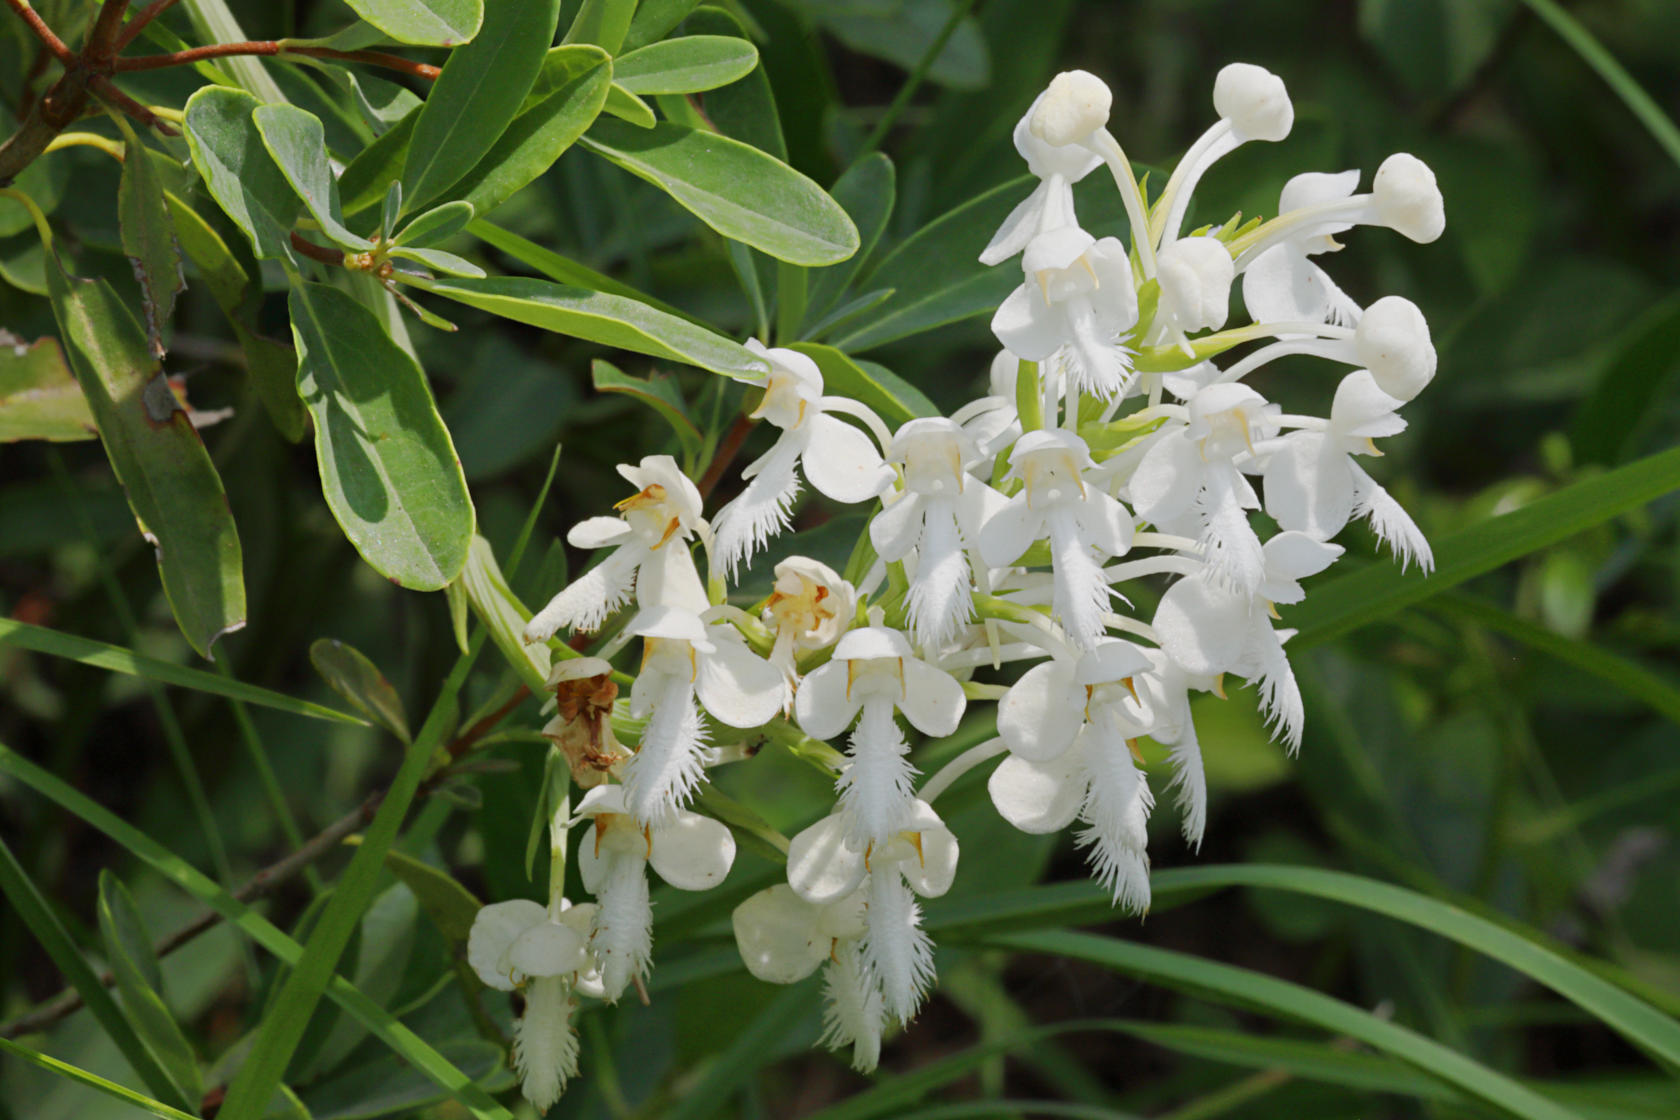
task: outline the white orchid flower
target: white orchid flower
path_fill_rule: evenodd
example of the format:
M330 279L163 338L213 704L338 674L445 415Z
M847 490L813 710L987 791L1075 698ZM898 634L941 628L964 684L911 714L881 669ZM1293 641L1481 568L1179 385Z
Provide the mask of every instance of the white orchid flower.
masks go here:
M468 962L486 985L501 991L525 990L525 1011L520 1020L513 1050L514 1064L522 1080L522 1093L540 1113L552 1107L578 1069L579 1042L571 1021L574 989L598 996L601 989L586 942L597 911L593 903L573 907L562 898L558 915L533 900L516 899L480 908L468 937Z
M921 649L932 650L950 641L972 616L972 583L969 553L977 550L981 529L987 517L1006 501L987 484L967 474L968 465L979 457L978 447L954 421L943 418L916 418L901 425L889 448L889 459L903 466L904 489L869 524L870 537L882 561L902 561L914 551L917 560L906 603L911 632Z
M699 705L717 720L732 727L747 728L763 725L784 708L787 684L780 670L753 652L731 625L705 623L699 615L678 606L644 608L626 627L627 633L643 637L643 662L630 697L630 715L647 720L637 752L624 766L624 797L632 815L643 825L661 825L686 803L703 776L707 739Z
M1292 752L1299 748L1304 712L1299 691L1282 644L1294 631L1274 631L1272 604L1298 602L1305 596L1298 581L1329 566L1343 550L1300 531L1287 531L1266 542L1263 551L1263 577L1253 595L1241 593L1203 575L1181 578L1163 595L1152 624L1164 651L1186 674L1211 678L1229 672L1258 685L1262 711Z
M987 522L980 535L983 561L994 568L1012 564L1035 540L1049 539L1054 579L1052 611L1074 644L1084 650L1094 646L1103 633L1103 615L1112 594L1098 558L1124 555L1131 547L1134 531L1132 517L1122 504L1102 490L1085 484L1082 474L1094 465L1084 440L1064 429L1028 432L1014 445L1008 477L1021 479L1025 486Z
M764 397L753 414L783 431L774 446L741 472L748 484L715 518L715 564L732 574L759 549L788 526L793 502L799 490L798 467L803 466L805 477L816 490L834 501L853 504L870 500L889 484L893 475L867 434L824 411L847 403L823 396L823 377L815 362L804 354L785 348L769 349L752 339L745 346L768 362L770 369L763 379Z
M933 944L920 925L920 908L914 899L940 897L953 882L958 858L957 841L928 803L916 799L906 820L886 843L859 845L853 840L857 830L844 809L810 826L792 839L788 853L788 881L793 891L808 903L825 907L862 891L867 904L859 961L871 984L879 990L883 1011L904 1024L913 1017L934 977Z
M978 259L985 265L996 265L1023 251L1032 238L1049 229L1075 224L1072 187L1102 163L1101 158L1082 143L1092 129L1106 126L1112 95L1104 83L1085 71L1072 71L1059 74L1035 100L1014 128L1013 143L1032 173L1042 181L1009 215Z
M1340 250L1343 246L1334 237L1352 226L1351 222L1321 224L1286 238L1253 257L1243 272L1242 292L1248 313L1257 322L1329 323L1351 327L1358 322L1363 310L1310 257ZM1360 178L1358 169L1335 173L1303 173L1287 181L1279 197L1279 214L1351 198Z
M1229 313L1229 292L1234 279L1234 264L1226 245L1216 238L1198 236L1174 241L1161 250L1157 259L1160 294L1153 334L1175 342L1189 355L1194 355L1186 336L1197 331L1223 328Z
M1186 423L1165 427L1155 434L1128 482L1128 492L1139 517L1167 530L1196 538L1212 575L1229 583L1245 595L1263 579L1261 545L1246 512L1260 507L1259 497L1244 476L1244 467L1259 470L1254 448L1277 434L1279 409L1246 385L1216 384L1198 391L1188 402Z
M795 712L800 727L813 738L827 740L837 736L857 719L849 744L851 761L837 782L842 806L860 850L890 841L913 816L915 801L911 783L915 772L908 760L908 744L894 717L896 711L927 736L940 737L954 733L967 706L961 685L950 675L914 655L902 632L873 625L849 632L838 642L832 660L805 676L795 697Z
M1278 244L1333 234L1361 224L1391 228L1414 242L1427 243L1438 239L1445 227L1444 203L1434 174L1423 161L1408 153L1394 153L1379 166L1370 193L1340 195L1331 191L1320 197L1305 191L1302 205L1287 211L1233 242L1238 272L1244 272L1259 256Z
M620 517L592 517L571 528L567 542L579 549L613 548L602 562L571 583L534 616L523 630L526 643L546 640L566 626L585 631L597 630L610 614L628 602L633 588L643 606L665 601L668 585L676 581L699 583L687 543L703 523L700 493L669 455L644 456L639 465L619 464L618 473L639 489L636 494L616 504Z
M594 818L578 847L579 869L585 886L597 899L589 942L599 964L603 998L616 1002L631 981L645 976L651 964L652 917L646 874L649 865L669 885L687 891L706 890L723 882L732 864L737 846L728 828L716 820L683 810L671 814L660 824L650 827L638 824L628 809L625 787L605 784L588 792L578 805L574 819Z
M1087 847L1094 873L1119 906L1135 914L1147 911L1150 897L1147 822L1154 799L1134 758L1136 738L1150 732L1154 719L1137 692L1134 678L1152 667L1147 652L1128 642L1108 639L1074 662L1053 659L1030 668L998 705L998 732L1012 752L992 773L987 786L998 812L1016 828L1035 834L1055 833L1080 819L1086 826L1077 837L1080 847Z
M1142 706L1152 716L1148 737L1168 749L1168 761L1174 773L1168 788L1174 792L1181 819L1181 833L1188 844L1199 849L1205 830L1207 815L1207 792L1204 764L1190 706L1189 691L1217 691L1222 688L1217 677L1198 677L1186 672L1161 650L1148 650L1151 669L1132 678Z
M1426 321L1416 305L1400 296L1387 296L1374 302L1362 313L1355 328L1323 325L1315 336L1292 332L1292 326L1309 327L1313 324L1285 324L1278 332L1278 341L1254 351L1219 373L1214 383L1235 382L1272 361L1291 354L1311 355L1370 370L1379 388L1397 400L1412 400L1432 379L1437 369L1437 356Z
M1426 572L1433 567L1432 553L1425 537L1397 502L1354 461L1353 455L1380 455L1372 440L1397 434L1407 426L1396 412L1403 403L1379 389L1371 372L1360 369L1347 375L1338 387L1325 430L1299 430L1281 437L1268 455L1263 476L1265 508L1283 529L1303 531L1321 539L1332 539L1354 516L1369 517L1374 532L1399 555L1403 568L1415 559Z
M850 626L856 613L857 593L851 584L826 565L807 557L794 556L777 563L772 593L763 608L763 618L776 637L768 661L782 671L791 689L798 681L797 657L832 646ZM791 701L791 690L784 701L784 712Z
M1028 361L1044 361L1059 353L1071 388L1107 399L1124 391L1131 373L1130 354L1117 340L1137 324L1139 309L1127 248L1115 237L1097 239L1077 226L1056 227L1033 238L1023 253L1024 282L1000 304L990 326L1002 345Z

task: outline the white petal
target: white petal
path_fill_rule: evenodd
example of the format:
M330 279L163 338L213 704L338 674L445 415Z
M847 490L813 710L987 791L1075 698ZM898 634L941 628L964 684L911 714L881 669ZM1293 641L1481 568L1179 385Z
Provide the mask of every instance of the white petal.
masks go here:
M1083 722L1084 690L1075 686L1072 667L1050 660L1032 667L1010 688L997 707L997 726L1000 735L1014 753L1028 759L1045 760L1060 756L1071 746Z
M1195 445L1181 428L1161 435L1144 453L1128 485L1128 492L1139 517L1156 524L1176 518L1191 508L1207 468Z
M1004 346L1026 361L1042 361L1048 358L1067 341L1065 319L1047 304L1038 289L1023 283L1011 293L998 308L991 323L993 333Z
M832 500L845 503L858 503L872 499L891 482L893 476L870 437L857 428L826 414L819 414L809 419L810 437L801 459L806 477L814 488Z
M1396 414L1404 403L1381 390L1370 370L1355 370L1344 377L1338 386L1333 402L1331 415L1333 428L1339 436L1355 438L1379 438L1397 434L1405 429L1407 423Z
M1079 845L1090 849L1089 857L1098 880L1111 891L1115 904L1130 912L1147 912L1150 900L1149 863L1147 853L1147 819L1154 802L1148 786L1134 764L1128 745L1116 735L1103 734L1094 726L1088 729L1081 744L1090 785L1083 818L1090 824L1076 838Z
M644 975L650 965L652 946L652 915L643 860L622 852L615 852L603 862L605 870L598 897L598 907L591 941L601 965L601 983L607 999L615 1001L624 991L633 977Z
M659 826L690 799L704 775L704 749L708 741L704 722L700 716L693 689L682 678L667 678L667 688L655 702L637 750L624 767L624 798L633 818L643 826Z
M980 533L980 552L985 563L992 567L1002 567L1012 564L1032 543L1043 535L1043 517L1030 508L1024 490L992 515Z
M1358 466L1350 463L1350 467L1355 480L1356 501L1355 515L1368 518L1374 533L1396 553L1402 562L1402 570L1414 560L1425 573L1432 571L1434 566L1432 551L1425 536L1400 504Z
M597 840L598 832L596 824L591 824L585 831L577 847L577 854L580 876L586 890L595 895L600 894L607 861L599 851L600 846Z
M889 562L901 560L914 548L921 534L925 502L919 495L907 492L901 495L898 500L886 505L870 522L869 529L871 541L880 557Z
M979 257L980 263L989 266L994 266L1021 252L1038 231L1046 202L1049 184L1041 181L1028 196L1011 211Z
M514 943L509 952L509 960L518 971L533 977L557 976L573 973L590 963L584 947L584 940L577 932L565 925L546 920L525 931Z
M546 640L563 628L572 627L585 631L595 630L616 610L628 602L638 566L649 553L640 544L631 542L615 549L594 567L570 583L527 623L523 632L524 641L528 643Z
M1071 750L1048 762L1033 762L1015 755L1007 756L988 779L988 790L999 813L1014 827L1031 834L1047 834L1059 831L1073 822L1084 803L1086 790L1081 752Z
M515 941L527 930L547 920L547 910L541 904L525 899L515 899L483 906L476 915L468 938L468 961L485 985L509 992L516 987L515 979L509 975L512 965L507 955Z
M835 783L840 797L840 815L847 823L852 847L862 850L889 844L898 833L909 826L915 803L913 782L916 772L908 761L908 744L895 720L893 704L888 697L877 693L865 698L862 713L848 744L851 761Z
M567 1083L578 1071L579 1041L571 1022L571 1000L567 982L559 977L546 977L533 981L526 993L526 1010L519 1023L512 1056L515 1068L522 1080L522 1093L540 1115L547 1112L558 1101Z
M1237 661L1247 638L1249 605L1246 597L1214 588L1201 576L1177 580L1163 596L1152 623L1162 647L1173 661L1191 675L1212 676L1229 670Z
M567 533L567 541L572 547L589 550L616 545L632 535L633 529L621 517L591 517L577 524Z
M754 976L769 983L790 984L809 976L830 956L834 939L818 929L819 908L801 899L786 884L778 884L751 896L733 911L732 922L738 949L747 968Z
M1263 546L1268 580L1296 582L1327 569L1343 551L1341 547L1318 539L1306 533L1296 532L1281 532ZM1273 597L1275 601L1294 601L1298 600Z
M918 856L901 862L899 867L909 885L919 895L925 898L935 898L944 895L951 887L957 870L959 855L958 840L950 830L941 826L921 830L921 849Z
M1347 456L1336 449L1322 433L1296 432L1279 441L1280 446L1267 460L1263 480L1266 511L1285 529L1302 531L1326 538L1337 535L1352 515L1354 499L1352 477Z
M1330 316L1334 286L1320 267L1309 260L1295 243L1285 242L1263 251L1247 266L1242 279L1243 298L1250 316L1256 323L1325 322Z
M787 874L790 887L807 902L822 905L836 901L852 893L862 883L865 873L863 853L847 844L848 823L840 815L829 815L793 837L788 852Z
M714 652L702 659L696 686L699 697L708 712L719 721L737 728L759 727L782 711L786 698L786 682L781 672L743 643L720 638ZM714 630L730 629L715 626Z
M931 502L920 547L915 575L911 583L906 604L910 627L919 645L926 649L936 649L951 641L972 616L972 592L968 553L964 548L954 504L948 501Z
M858 712L861 701L848 696L849 667L845 661L832 660L803 677L795 696L795 715L802 730L813 738L827 740L836 737L849 725Z
M651 834L650 866L670 885L685 890L705 890L723 881L732 864L736 849L734 838L727 826L716 820L693 813L679 811L671 821Z
M897 706L911 724L930 737L943 737L954 733L964 713L966 701L961 685L949 674L919 659L908 659L903 662L904 682L904 695Z
M1077 507L1076 516L1084 539L1108 556L1122 556L1131 549L1134 527L1132 516L1118 500L1099 490L1091 489L1086 500Z

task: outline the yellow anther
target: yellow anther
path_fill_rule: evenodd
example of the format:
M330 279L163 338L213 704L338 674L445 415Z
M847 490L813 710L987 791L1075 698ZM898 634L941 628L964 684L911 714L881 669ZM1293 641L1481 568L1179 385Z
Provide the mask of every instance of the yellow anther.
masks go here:
M1222 673L1215 677L1211 691L1222 700L1228 699L1224 686L1224 674Z

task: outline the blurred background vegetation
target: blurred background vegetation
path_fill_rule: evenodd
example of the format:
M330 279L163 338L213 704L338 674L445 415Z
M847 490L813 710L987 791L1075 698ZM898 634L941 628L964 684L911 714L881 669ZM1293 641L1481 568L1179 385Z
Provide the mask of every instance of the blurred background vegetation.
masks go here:
M1259 62L1288 82L1298 121L1286 143L1247 145L1212 171L1198 197L1202 221L1274 211L1282 182L1298 171L1372 170L1389 151L1410 150L1435 168L1447 202L1448 232L1429 247L1363 228L1325 265L1361 304L1394 292L1420 304L1440 349L1440 373L1374 471L1434 539L1675 443L1680 415L1680 167L1574 48L1516 0L979 0L884 139L897 168L898 206L862 281L912 232L1022 171L1008 133L1055 71L1082 66L1115 88L1114 130L1138 162L1165 168L1212 119L1211 78L1226 61ZM1680 1000L1679 501L1672 495L1296 658L1309 716L1298 759L1267 742L1247 693L1197 704L1212 799L1207 843L1188 852L1168 811L1150 840L1156 868L1257 861L1351 870L1513 918L1604 961L1671 1013ZM883 1056L884 1075L956 1060L920 1103L1038 1096L1153 1117L1391 1117L1471 1115L1466 1104L1394 1094L1382 1070L1318 1077L1280 1048L1237 1050L1228 1031L1277 1043L1297 1029L1073 961L943 946L939 996ZM250 719L305 836L326 827L389 778L400 752L388 735L309 721L0 648L0 738L223 881L239 881L293 847L242 745ZM1293 893L1174 895L1144 922L1113 923L1105 932L1282 976L1383 1014L1511 1074L1572 1084L1584 1116L1680 1116L1680 1095L1608 1028L1504 967L1413 926ZM242 530L251 624L217 646L236 677L297 695L332 698L310 663L311 642L337 638L367 653L415 713L456 656L444 599L395 589L358 559L321 502L310 448L281 440L252 397L214 303L189 286L168 360L198 410L235 410L204 433ZM542 602L579 558L550 543L618 492L612 464L669 443L669 429L632 398L592 391L592 347L459 309L460 333L414 332L475 495L482 530L503 557L563 444L534 547L511 581L527 602ZM809 1115L867 1087L838 1060L808 1050L819 1028L814 999L778 1011L780 990L661 954L654 1005L586 1015L584 1072L556 1116L677 1115L686 1092L724 1086L719 1115ZM0 613L190 664L143 544L97 444L0 445ZM826 186L851 161L957 6L952 0L741 0L779 109L789 162ZM656 191L576 148L495 220L744 338L761 320L722 241ZM528 703L488 754L505 765L427 799L400 848L448 867L482 898L537 897L524 852L544 755ZM79 821L0 777L0 830L35 878L89 932L102 868L124 877L152 931L173 929L200 911ZM473 1035L459 1000L426 1000L448 947L396 888L369 914L351 976L432 1040ZM896 338L872 310L834 329L830 340L895 372L947 409L979 392L994 348L983 316ZM207 1054L234 1043L270 982L222 926L164 962L167 995ZM1011 832L970 779L944 805L965 850L953 900L1085 873L1070 845ZM317 1118L416 1113L426 1085L342 1023L295 1079ZM1564 6L1669 113L1680 111L1680 7L1669 0L1584 0ZM131 286L110 207L117 170L100 153L76 150L31 171L73 224L77 267ZM818 775L768 753L717 778L791 829L825 799ZM126 1115L122 1107L6 1058L0 1112L29 1120ZM0 1018L12 1018L56 993L62 981L15 914L0 911ZM0 324L25 340L55 332L40 303L17 291L34 235L14 206L0 214ZM232 4L252 37L330 33L347 13L324 1ZM885 267L901 283L970 265L990 231L976 221ZM1062 1034L999 1052L974 1050L1039 1024L1096 1016L1194 1028L1175 1035ZM49 1052L99 1072L122 1063L84 1012L54 1027ZM1280 363L1263 386L1296 413L1327 409L1334 373ZM13 106L34 47L0 17L0 93ZM728 901L665 899L658 917L716 935ZM267 906L287 929L307 910L311 884L293 879ZM201 780L214 831L206 833L183 778L184 764ZM483 1073L498 1055L467 1040L451 1057ZM745 852L731 882L768 877L771 865ZM811 512L801 547L843 538ZM974 283L996 301L1013 283L1002 271ZM491 696L499 678L486 668L471 698ZM270 301L264 321L283 329L284 301ZM478 259L525 271L483 244ZM614 355L636 377L660 371Z

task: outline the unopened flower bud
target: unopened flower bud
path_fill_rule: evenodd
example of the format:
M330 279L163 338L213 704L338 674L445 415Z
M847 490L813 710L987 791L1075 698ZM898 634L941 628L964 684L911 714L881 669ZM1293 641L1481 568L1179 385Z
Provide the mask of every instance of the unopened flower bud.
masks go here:
M1213 97L1215 107L1221 118L1228 120L1243 138L1279 142L1290 134L1294 118L1293 107L1282 79L1260 66L1244 63L1232 63L1222 68L1216 78Z
M1173 242L1162 250L1158 257L1158 277L1161 289L1161 306L1181 332L1190 332L1207 328L1222 328L1228 316L1230 288L1234 279L1234 264L1229 251L1223 243L1213 237L1190 237Z
M1400 296L1387 296L1373 303L1365 312L1356 330L1355 345L1360 360L1369 368L1378 387L1384 392L1401 401L1411 400L1426 387L1435 374L1438 360L1426 320L1414 303Z
M1051 82L1036 108L1029 125L1031 132L1048 144L1062 146L1083 142L1090 134L1106 126L1112 103L1112 93L1106 84L1094 75L1082 70L1061 72Z
M1374 202L1378 213L1384 223L1415 242L1428 243L1438 238L1444 230L1445 221L1443 200L1434 174L1424 162L1407 153L1396 153L1385 160L1376 173L1373 185Z

